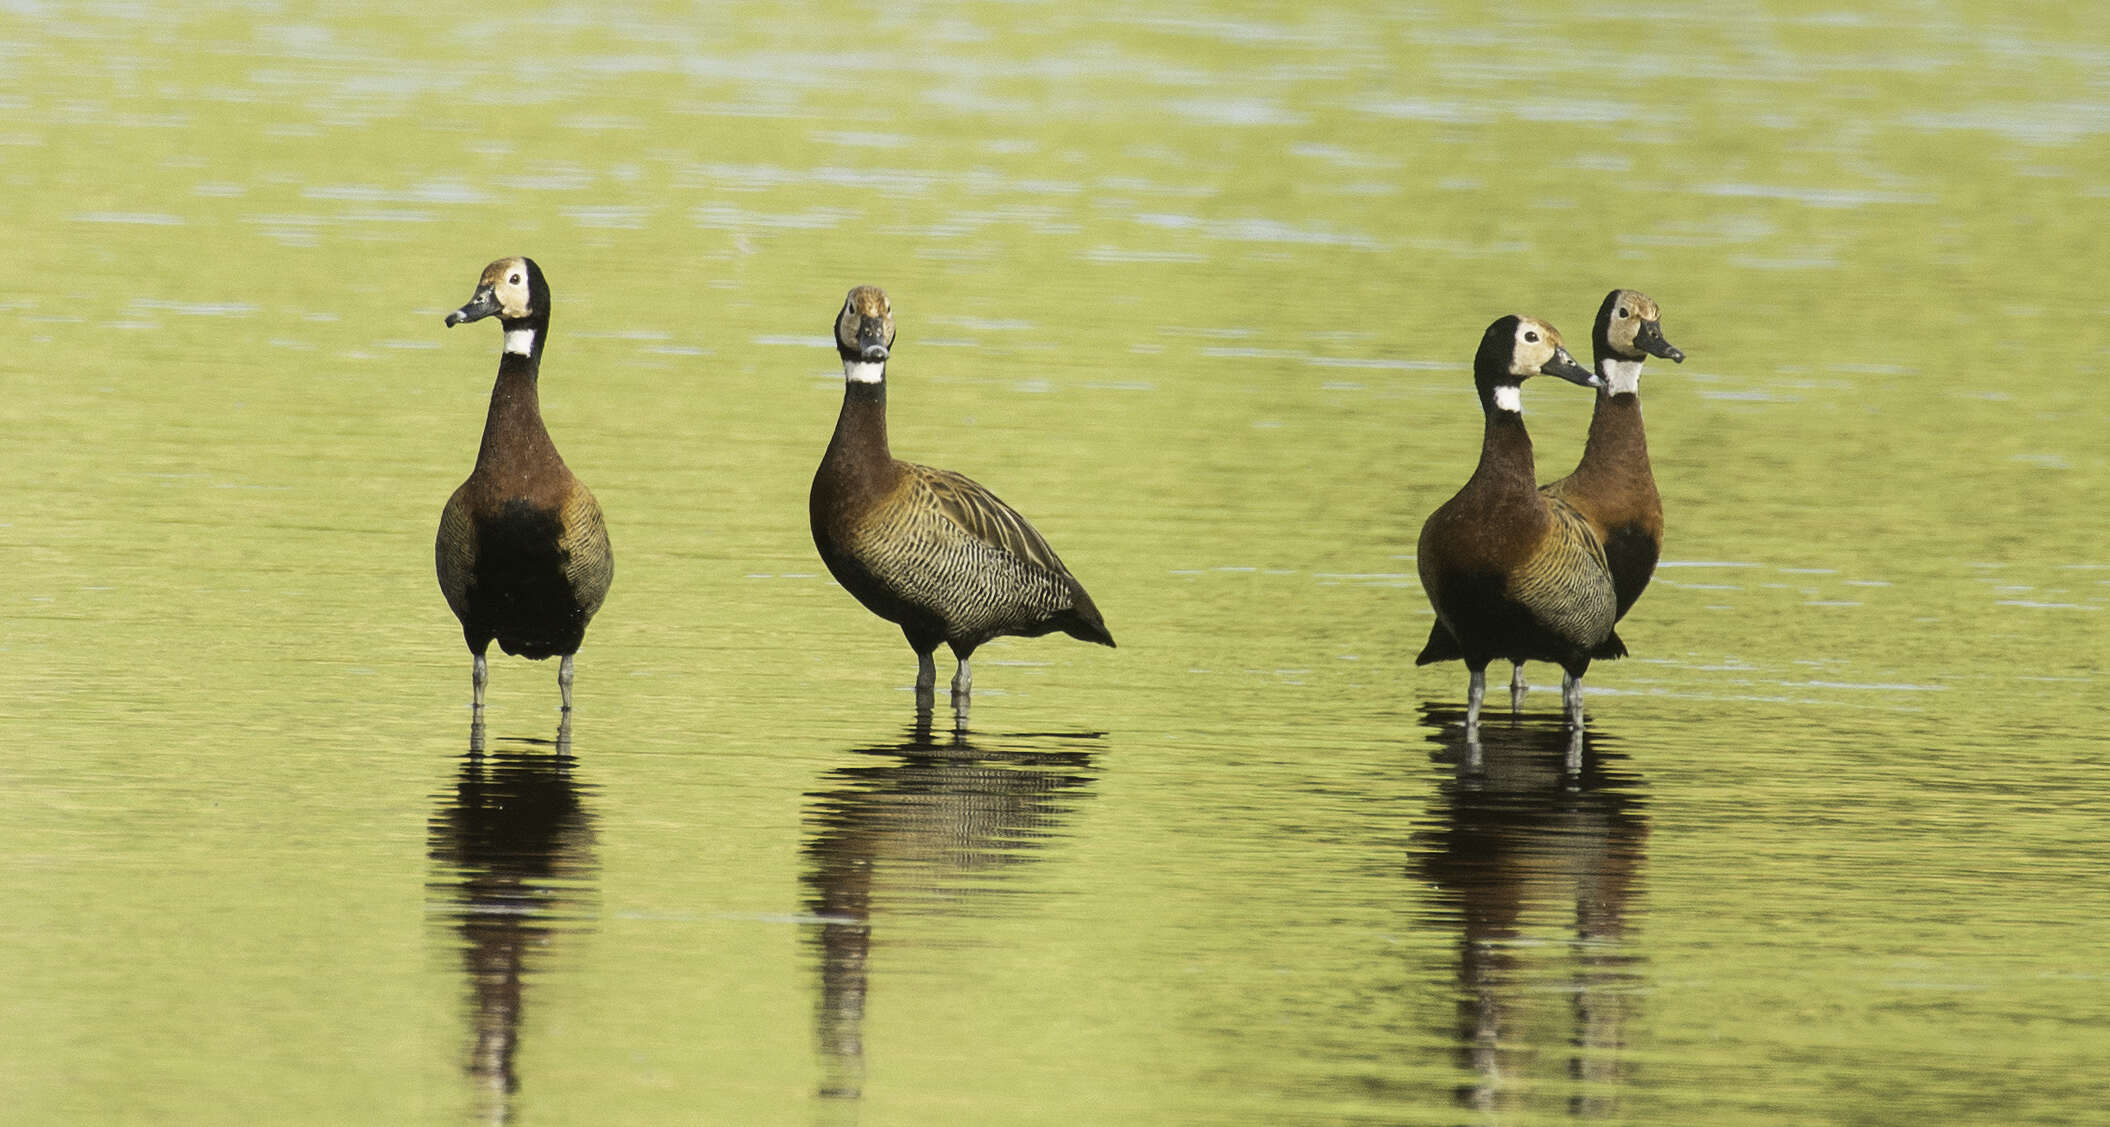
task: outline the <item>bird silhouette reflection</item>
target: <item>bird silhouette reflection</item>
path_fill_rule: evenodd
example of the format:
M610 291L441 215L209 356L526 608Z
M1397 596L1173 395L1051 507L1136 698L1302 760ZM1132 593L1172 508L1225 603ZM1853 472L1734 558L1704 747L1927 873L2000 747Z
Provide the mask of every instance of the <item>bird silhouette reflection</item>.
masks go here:
M429 855L434 867L427 891L438 916L447 920L459 945L470 1006L467 1070L483 1122L509 1123L520 1082L514 1061L525 1019L526 983L547 958L555 934L577 929L594 916L594 819L585 797L591 790L576 782L568 715L554 741L504 740L487 752L480 723L474 726L451 789L440 793L429 823Z
M1612 736L1570 728L1557 717L1482 724L1475 740L1462 729L1463 710L1427 707L1422 718L1442 772L1429 814L1411 840L1411 874L1433 891L1425 922L1457 929L1457 1013L1449 1036L1472 1079L1459 1087L1458 1103L1479 1113L1545 1112L1554 1091L1569 1118L1615 1118L1626 1069L1626 1029L1642 992L1641 963L1628 947L1649 833L1642 782L1620 768Z
M1086 795L1093 779L1091 743L1098 734L986 737L978 743L958 729L933 735L929 714L923 711L901 740L851 750L861 762L829 771L808 797L802 872L806 910L815 922L809 934L819 956L820 993L814 1022L824 1071L819 1093L824 1099L853 1100L862 1095L865 1070L863 1026L876 921L916 913L972 915L998 906L1004 878L1032 860Z

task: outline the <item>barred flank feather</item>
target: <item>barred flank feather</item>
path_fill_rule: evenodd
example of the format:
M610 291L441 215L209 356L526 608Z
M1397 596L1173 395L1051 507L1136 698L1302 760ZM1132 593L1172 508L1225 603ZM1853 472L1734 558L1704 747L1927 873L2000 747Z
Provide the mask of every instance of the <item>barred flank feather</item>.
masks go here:
M1035 528L987 489L959 473L903 463L906 485L870 514L845 550L896 597L940 622L944 642L971 649L1001 634L1033 636L1061 630L1088 641L1114 644L1092 600Z
M1604 553L1586 521L1570 504L1549 496L1546 509L1552 518L1550 531L1534 553L1509 575L1508 595L1554 635L1587 651L1609 635L1615 618L1615 590Z

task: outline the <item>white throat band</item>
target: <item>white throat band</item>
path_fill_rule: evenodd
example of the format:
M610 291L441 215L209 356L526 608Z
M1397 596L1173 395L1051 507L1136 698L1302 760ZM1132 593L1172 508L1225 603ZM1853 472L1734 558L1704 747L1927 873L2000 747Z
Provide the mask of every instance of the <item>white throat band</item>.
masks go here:
M883 361L874 363L857 360L846 360L844 364L845 377L848 381L858 383L876 384L883 382L885 365Z
M1517 386L1506 386L1498 385L1493 390L1493 402L1497 409L1521 414L1521 388Z
M532 356L536 335L534 328L510 328L505 331L503 351L507 353L523 356Z
M1599 362L1600 373L1606 381L1608 394L1633 394L1638 392L1638 382L1644 362L1640 360L1604 359Z

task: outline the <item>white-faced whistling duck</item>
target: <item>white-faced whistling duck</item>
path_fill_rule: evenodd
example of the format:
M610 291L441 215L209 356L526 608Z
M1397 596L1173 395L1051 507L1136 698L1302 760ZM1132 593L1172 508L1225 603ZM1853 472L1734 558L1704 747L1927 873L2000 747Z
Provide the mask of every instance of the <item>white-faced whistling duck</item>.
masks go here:
M540 415L537 379L550 321L551 292L533 260L516 257L498 260L483 270L472 300L445 318L448 327L497 315L504 329L503 349L475 468L444 506L435 546L438 581L473 656L473 711L480 719L488 676L485 653L492 639L507 653L538 660L558 655L561 704L567 718L572 706L573 657L613 578L612 553L600 508L586 486L573 475L556 450Z
M1603 549L1586 520L1568 504L1537 489L1531 444L1521 413L1521 383L1535 374L1554 375L1585 386L1600 386L1602 380L1573 361L1551 324L1513 315L1496 320L1485 332L1474 361L1475 380L1486 420L1479 463L1465 486L1426 519L1418 543L1418 574L1438 617L1417 665L1463 657L1469 671L1467 728L1476 731L1485 687L1484 670L1493 659L1553 661L1565 669L1563 696L1569 723L1582 726L1581 680L1592 659L1620 657L1626 651L1614 632L1615 596Z
M1663 534L1662 508L1648 457L1638 383L1643 364L1649 355L1681 363L1685 355L1663 337L1657 303L1637 290L1611 290L1599 309L1593 331L1594 368L1606 385L1599 389L1584 453L1573 473L1541 487L1543 492L1568 502L1588 520L1604 549L1615 587L1617 618L1623 618L1647 587L1659 557ZM1511 687L1513 711L1520 710L1525 688L1521 664L1514 668Z
M918 658L917 699L919 711L931 708L935 682L934 649L943 641L959 662L951 685L953 705L964 717L971 689L970 654L997 635L1038 636L1058 631L1111 647L1115 643L1093 601L1044 539L1022 516L981 485L961 474L896 460L888 449L885 372L896 333L887 297L878 287L860 286L850 290L833 327L845 374L845 393L835 430L812 483L808 513L816 547L834 578L867 609L900 627Z

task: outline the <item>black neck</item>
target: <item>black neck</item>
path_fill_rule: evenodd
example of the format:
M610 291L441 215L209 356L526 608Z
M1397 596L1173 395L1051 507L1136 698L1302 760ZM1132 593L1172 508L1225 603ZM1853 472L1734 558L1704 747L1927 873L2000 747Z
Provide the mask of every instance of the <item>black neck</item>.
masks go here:
M886 418L886 391L884 382L862 382L846 380L843 401L829 450L831 457L890 459Z
M503 355L492 391L486 424L479 449L478 466L492 468L516 462L520 458L558 460L540 414L536 358L509 353Z
M502 351L499 366L499 375L503 383L508 375L518 379L524 379L531 387L538 381L541 344L539 335L531 354L526 356L510 351Z
M1474 480L1522 480L1527 490L1536 488L1533 450L1521 413L1491 407L1486 414L1481 457L1474 474Z

